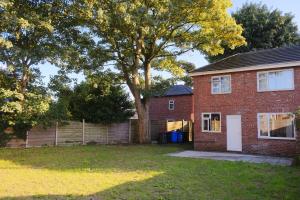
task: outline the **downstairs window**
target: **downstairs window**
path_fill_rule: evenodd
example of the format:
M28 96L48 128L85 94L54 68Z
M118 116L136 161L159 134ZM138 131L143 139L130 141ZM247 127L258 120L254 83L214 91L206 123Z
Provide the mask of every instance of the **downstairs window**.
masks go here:
M219 113L202 113L202 132L221 132L221 114Z
M261 138L284 139L295 139L295 118L294 114L290 113L259 113L258 116L258 137Z

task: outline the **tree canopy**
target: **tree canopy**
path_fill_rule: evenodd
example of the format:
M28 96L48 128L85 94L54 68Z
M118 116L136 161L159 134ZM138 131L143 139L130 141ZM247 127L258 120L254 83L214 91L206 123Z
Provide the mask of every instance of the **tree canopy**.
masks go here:
M153 0L144 1L140 0L55 0L26 1L18 0L3 0L0 4L0 62L7 66L6 70L12 75L15 84L7 92L16 92L13 97L3 93L2 104L21 101L21 107L31 100L30 94L35 94L36 107L47 98L37 98L44 94L42 88L37 83L39 72L34 67L47 61L58 66L63 70L83 71L89 78L87 82L76 86L74 90L67 87L59 81L68 83L68 77L56 77L61 79L51 86L62 91L58 99L62 99L63 94L76 94L71 101L58 101L59 105L50 102L50 114L66 105L70 105L59 117L71 114L70 117L106 120L100 115L105 113L106 118L113 120L120 120L117 118L109 118L112 113L118 113L120 119L128 115L127 110L130 104L121 87L117 83L110 87L112 77L104 72L108 68L114 67L113 76L121 83L125 82L133 95L136 109L139 119L139 143L149 142L149 99L152 93L153 70L166 71L178 77L184 76L190 65L176 59L178 55L194 50L213 55L223 53L224 45L234 48L245 44L245 40L242 36L242 29L228 13L227 9L231 6L231 0L165 0L161 1ZM111 110L103 110L99 113L92 114L88 108L92 105L97 105L106 103ZM26 115L24 106L20 113ZM91 113L82 113L87 110ZM36 116L37 120L41 116ZM41 111L36 113L45 113Z
M232 48L242 45L246 42L241 35L242 31L242 27L236 24L235 20L228 14L227 9L232 5L230 0L217 1L215 0L165 0L161 1L153 0L146 1L138 0L133 1L129 0L122 1L108 0L87 1L80 0L74 1L75 15L84 20L85 28L88 28L94 35L98 42L98 46L102 51L110 64L114 64L119 71L119 75L125 80L135 100L135 105L139 119L139 142L149 142L148 122L149 118L149 98L151 95L151 69L167 71L175 75L184 75L184 70L175 57L191 50L198 50L210 54L215 55L219 53L223 53L223 43ZM102 55L93 55L99 57Z
M208 55L207 58L210 62L213 62L229 56L238 53L246 52L254 50L272 48L280 47L286 45L295 44L300 42L300 36L298 32L298 28L294 21L293 22L294 16L289 13L284 14L280 11L276 9L272 10L267 7L266 5L253 3L246 3L238 10L231 14L238 24L241 24L244 30L242 35L246 38L247 45L239 47L232 49L227 47L225 43L222 44L225 49L224 54L212 55Z

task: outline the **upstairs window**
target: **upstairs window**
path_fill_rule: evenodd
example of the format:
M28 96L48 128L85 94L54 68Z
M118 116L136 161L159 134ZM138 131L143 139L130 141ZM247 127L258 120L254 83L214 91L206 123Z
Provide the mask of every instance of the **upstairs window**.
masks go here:
M293 69L287 69L285 70L281 70L262 72L258 72L257 75L257 82L258 86L257 88L259 92L268 91L288 90L293 90L294 88L294 76Z
M281 139L295 139L295 118L294 114L290 113L259 113L258 116L258 137L260 138Z
M231 76L229 75L226 75L222 76L216 76L212 77L211 81L211 85L212 91L211 89L212 94L222 94L231 93Z
M175 104L174 100L169 100L169 105L168 106L169 110L174 110Z
M202 113L202 132L220 132L221 130L221 114L219 113Z

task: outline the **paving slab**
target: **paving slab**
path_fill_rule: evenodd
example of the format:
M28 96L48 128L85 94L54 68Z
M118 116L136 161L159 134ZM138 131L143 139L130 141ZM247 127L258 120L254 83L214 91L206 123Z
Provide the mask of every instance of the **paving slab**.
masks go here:
M236 161L240 161L254 163L268 163L273 165L277 165L288 166L292 165L293 159L291 158L281 157L277 157L258 155L253 155L236 153L222 152L216 152L196 151L184 151L180 152L172 153L167 154L170 156L177 157L199 158L208 159L219 160Z

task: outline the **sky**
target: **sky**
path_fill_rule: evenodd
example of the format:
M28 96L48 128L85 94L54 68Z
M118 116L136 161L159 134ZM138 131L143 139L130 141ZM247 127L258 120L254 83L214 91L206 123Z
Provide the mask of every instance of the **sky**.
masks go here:
M265 4L270 8L273 9L277 9L283 12L284 13L291 13L295 16L294 21L298 26L299 31L300 29L300 1L298 0L232 0L233 6L233 7L229 9L229 12L235 11L239 8L244 4L248 2L260 3ZM203 55L202 55L198 52L189 52L179 57L178 59L188 61L194 64L197 68L205 65L208 63L205 59ZM40 67L42 74L44 77L44 82L48 84L50 76L54 75L56 74L58 69L55 67L48 64L45 64ZM73 78L77 78L78 82L84 80L84 76L81 74L71 74L72 79ZM170 74L163 72L161 72L157 73L165 77L169 77L171 75Z

